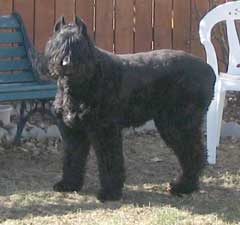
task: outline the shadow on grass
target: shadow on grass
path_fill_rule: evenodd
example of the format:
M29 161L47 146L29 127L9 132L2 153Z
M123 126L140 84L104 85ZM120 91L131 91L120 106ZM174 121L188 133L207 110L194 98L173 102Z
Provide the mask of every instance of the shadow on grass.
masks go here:
M197 215L205 215L212 214L216 215L224 221L229 222L236 223L240 222L240 198L239 181L232 185L228 185L228 178L240 179L239 164L239 148L231 149L231 154L220 148L218 163L216 166L206 168L200 191L192 194L181 197L172 196L165 192L164 185L175 177L179 169L175 156L167 149L157 144L155 138L142 141L141 137L134 141L134 150L129 140L129 146L125 146L126 150L125 155L126 160L127 176L126 186L122 200L118 202L99 203L95 197L98 188L97 169L94 157L91 156L88 165L85 185L82 193L70 195L70 204L68 198L61 194L59 199L54 199L55 193L53 193L51 187L56 181L60 179L61 169L61 163L60 156L44 155L32 157L32 154L25 153L4 155L0 157L0 217L0 222L10 219L18 220L23 218L28 215L39 216L64 215L73 212L101 209L107 209L116 210L125 205L135 205L139 207L144 207L153 206L159 208L166 206L170 206L180 210L188 211ZM29 193L37 196L35 200L30 200L27 204L23 204ZM11 201L12 195L16 196L21 195L18 201ZM5 204L1 204L3 200L10 201L9 207ZM229 176L223 177L225 173ZM147 188L143 185L148 184ZM71 200L76 197L75 201ZM229 143L226 143L227 148Z
M117 210L124 205L134 205L138 207L148 207L148 206L160 208L166 206L170 206L177 209L191 212L191 214L204 215L212 214L216 215L224 221L229 222L236 223L240 222L240 196L236 193L236 189L226 188L215 186L205 186L203 191L197 192L190 195L185 195L181 197L173 196L166 193L162 193L155 191L136 190L136 191L125 189L123 199L117 202L111 202L101 203L92 196L93 201L85 201L84 198L95 194L95 190L91 191L85 191L82 193L74 193L81 196L83 200L69 204L69 202L60 201L52 203L38 204L36 201L28 206L23 206L20 204L14 204L9 208L0 207L0 214L4 215L0 218L0 222L10 219L19 220L30 214L32 216L41 216L64 215L69 213L80 212L99 209L103 209ZM222 194L222 198L217 198Z

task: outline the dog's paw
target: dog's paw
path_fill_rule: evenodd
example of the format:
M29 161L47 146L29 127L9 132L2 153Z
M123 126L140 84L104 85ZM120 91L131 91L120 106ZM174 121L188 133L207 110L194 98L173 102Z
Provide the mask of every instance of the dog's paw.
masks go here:
M122 197L122 190L114 191L108 191L100 190L97 196L97 199L102 202L111 201L119 201Z
M67 183L63 181L61 181L57 183L53 186L53 190L57 192L72 192L77 191L77 192L81 190L81 187L78 185Z
M199 190L199 186L198 182L190 180L185 179L181 179L181 180L174 181L170 183L170 186L168 190L171 194L181 196L183 194L189 194L195 191Z

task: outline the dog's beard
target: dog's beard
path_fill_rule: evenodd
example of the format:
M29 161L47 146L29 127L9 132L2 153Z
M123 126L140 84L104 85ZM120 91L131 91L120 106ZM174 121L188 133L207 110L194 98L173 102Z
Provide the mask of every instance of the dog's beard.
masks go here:
M57 79L63 76L62 70L60 65L55 63L49 63L50 67L49 65L49 73L52 79L58 80Z
M56 113L56 114L61 116L66 126L72 127L78 122L82 121L85 117L90 111L90 107L87 107L84 103L78 102L72 98L69 94L70 93L66 93L66 89L63 89L61 88L59 89L54 102L54 106Z

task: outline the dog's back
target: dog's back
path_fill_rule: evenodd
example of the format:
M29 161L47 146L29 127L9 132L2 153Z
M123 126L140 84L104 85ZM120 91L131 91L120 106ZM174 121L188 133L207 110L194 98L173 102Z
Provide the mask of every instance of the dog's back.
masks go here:
M212 99L213 91L216 77L213 70L210 65L207 64L197 57L183 51L171 50L157 50L151 52L131 54L121 55L116 55L121 59L122 67L122 95L128 95L133 91L143 90L148 87L153 88L157 86L158 91L156 91L161 95L171 89L171 93L176 89L180 91L187 92L191 95L201 95L201 93L209 93L205 98Z

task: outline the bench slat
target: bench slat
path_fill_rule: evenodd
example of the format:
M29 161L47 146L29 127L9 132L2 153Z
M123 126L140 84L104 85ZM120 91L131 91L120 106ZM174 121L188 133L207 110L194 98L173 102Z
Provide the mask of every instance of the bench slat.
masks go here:
M5 16L0 16L0 28L4 29L11 28L18 28L19 26L19 24L15 17L11 15L3 15Z
M48 90L38 90L26 92L12 92L5 94L0 94L0 101L13 101L24 100L28 100L35 99L33 100L40 99L54 99L54 98L56 94L56 90L55 89L52 89Z
M22 32L0 32L0 43L18 43L23 42L23 37L21 33Z
M56 96L57 87L56 83L55 83L51 81L41 81L39 82L22 83L14 84L0 84L0 101L23 100L22 99L26 100L27 99L39 99L52 98L52 99Z
M8 83L25 82L30 82L35 80L34 77L35 76L31 73L27 73L28 72L24 73L10 74L0 74L0 83Z
M0 47L0 57L21 57L26 56L26 51L24 47L23 46L20 46L16 47Z
M23 60L9 61L0 61L0 71L21 70L26 70L31 68L31 63L26 59L21 59Z
M4 93L13 92L27 92L37 90L46 90L54 88L56 88L56 84L54 82L50 81L39 81L37 82L22 83L4 84L0 84L0 94Z

